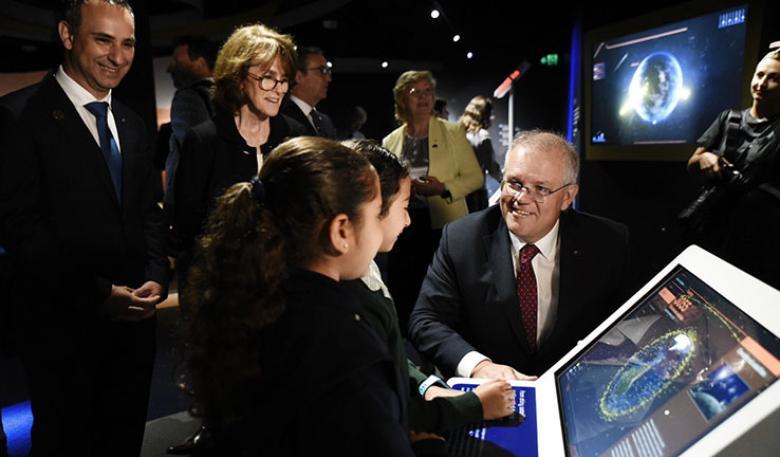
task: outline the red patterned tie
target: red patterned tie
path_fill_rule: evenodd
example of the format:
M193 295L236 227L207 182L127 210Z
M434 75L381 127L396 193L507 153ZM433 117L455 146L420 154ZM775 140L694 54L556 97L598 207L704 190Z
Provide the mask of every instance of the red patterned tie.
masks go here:
M537 316L538 308L537 285L535 275L531 261L539 253L539 249L535 245L527 244L520 250L517 268L517 292L520 308L522 324L528 339L528 343L531 350L535 352L537 348Z

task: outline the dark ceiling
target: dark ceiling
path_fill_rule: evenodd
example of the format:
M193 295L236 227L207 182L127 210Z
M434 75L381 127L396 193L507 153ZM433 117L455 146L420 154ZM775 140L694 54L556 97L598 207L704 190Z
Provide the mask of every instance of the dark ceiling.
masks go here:
M362 60L368 66L386 59L392 64L400 62L405 65L420 62L436 69L505 68L508 72L523 59L535 62L543 55L551 52L566 53L570 45L570 33L577 19L581 18L585 30L655 10L679 2L662 0L647 4L643 2L629 2L619 8L607 7L607 1L596 1L579 8L556 2L454 2L426 0L375 1L371 0L260 0L251 2L230 0L130 0L136 11L138 29L146 19L154 55L166 55L169 51L167 45L175 35L189 33L206 34L216 41L222 40L237 24L259 21L270 24L294 36L299 44L321 46L333 59ZM53 33L55 14L52 0L0 0L0 45L6 57L0 64L0 71L20 71L50 68L58 59L58 50ZM443 14L436 20L430 19L430 10L436 6ZM463 37L458 44L451 41L455 32ZM472 61L466 59L467 50L476 54Z

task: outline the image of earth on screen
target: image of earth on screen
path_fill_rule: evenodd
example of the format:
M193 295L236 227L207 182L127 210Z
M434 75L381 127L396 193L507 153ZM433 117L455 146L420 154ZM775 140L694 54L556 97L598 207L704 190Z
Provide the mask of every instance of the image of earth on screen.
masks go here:
M591 123L590 137L592 144L623 145L694 143L722 109L740 109L746 32L747 6L717 12L595 44L593 48Z
M780 340L684 268L678 267L660 285L581 354L556 373L557 385L567 453L571 456L673 456L679 454L769 386L780 376Z

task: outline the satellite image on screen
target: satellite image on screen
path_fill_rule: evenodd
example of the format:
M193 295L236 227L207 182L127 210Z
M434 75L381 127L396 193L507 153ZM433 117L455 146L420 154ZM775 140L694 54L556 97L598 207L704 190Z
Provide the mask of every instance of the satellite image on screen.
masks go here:
M617 145L694 143L721 110L740 107L746 34L747 6L741 6L598 43L593 48L591 128L590 137L593 144Z
M625 316L569 364L556 373L567 453L572 456L676 456L780 377L780 340L763 328L687 270L680 266Z

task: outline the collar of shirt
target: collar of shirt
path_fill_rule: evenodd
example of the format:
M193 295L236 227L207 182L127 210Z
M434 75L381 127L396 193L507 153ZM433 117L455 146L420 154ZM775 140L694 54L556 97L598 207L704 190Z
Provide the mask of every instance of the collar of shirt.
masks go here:
M60 66L55 74L55 78L71 101L77 106L83 106L94 101L107 102L111 106L111 90L109 90L108 95L103 99L97 99L88 91L80 85L67 74L61 64Z
M369 271L363 276L360 279L370 290L375 292L381 290L386 298L392 300L392 297L382 279L380 271L376 263L372 261L369 267Z
M54 76L57 82L63 90L68 98L74 106L81 119L99 146L100 142L95 117L85 106L86 104L97 101L102 102L107 102L109 105L107 123L112 136L116 139L116 144L121 153L121 143L112 109L112 93L111 89L105 99L97 99L83 87L65 73L64 69L61 64Z
M314 107L305 102L297 97L293 95L290 95L290 101L291 101L297 105L303 112L307 117L310 117L310 114L313 109L314 111Z
M556 223L552 229L543 237L535 243L536 247L540 250L540 254L548 261L556 261L555 256L557 251L559 227L559 221L556 221ZM519 252L527 243L508 230L512 245L512 256L516 271L516 263Z

